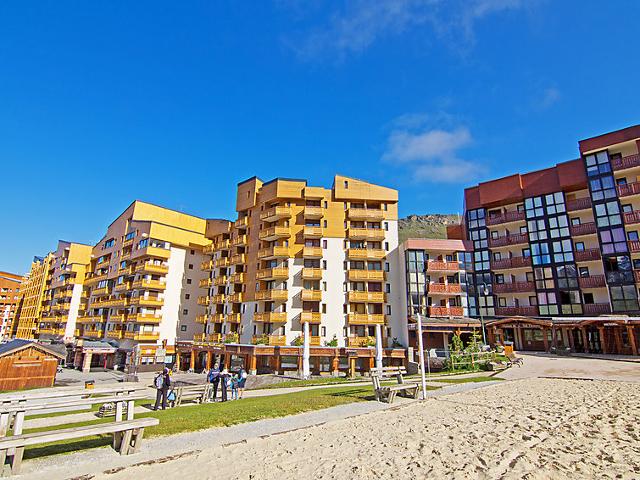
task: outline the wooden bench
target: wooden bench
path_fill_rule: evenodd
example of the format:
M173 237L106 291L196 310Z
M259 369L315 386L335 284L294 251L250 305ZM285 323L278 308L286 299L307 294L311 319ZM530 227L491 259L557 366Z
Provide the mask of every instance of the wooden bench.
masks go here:
M406 369L403 367L384 367L380 369L372 369L370 373L372 379L376 400L383 402L392 403L396 395L404 396L408 398L418 399L419 387L417 383L409 383L405 382L404 375L406 375ZM382 385L381 382L394 377L398 380L396 385Z
M10 473L19 474L25 447L40 444L51 442L75 439L90 436L108 434L114 434L114 448L119 451L121 455L136 453L140 446L145 428L159 424L159 420L155 418L142 418L126 421L98 424L72 428L57 430L16 435L9 437L0 438L0 467L3 468L9 449L16 449L10 461ZM0 476L4 473L0 470Z
M183 401L194 401L198 403L203 403L207 402L210 396L210 392L213 384L207 383L206 384L194 385L189 385L179 386L174 389L175 395L176 397L173 406L180 406Z

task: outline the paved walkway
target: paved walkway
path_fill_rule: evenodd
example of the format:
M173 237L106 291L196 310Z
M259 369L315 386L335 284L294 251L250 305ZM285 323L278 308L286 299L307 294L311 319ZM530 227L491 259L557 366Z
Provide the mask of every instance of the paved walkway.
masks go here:
M24 478L50 480L72 478L87 478L101 472L120 469L145 462L161 462L181 456L194 454L205 448L244 442L252 438L258 438L310 427L316 425L383 410L400 408L417 400L398 398L393 404L374 402L357 402L291 416L263 420L229 427L215 428L201 431L147 439L143 442L140 453L122 457L110 448L92 449L66 455L60 455L26 461L23 468ZM496 385L500 382L482 382L450 385L427 393L430 398Z

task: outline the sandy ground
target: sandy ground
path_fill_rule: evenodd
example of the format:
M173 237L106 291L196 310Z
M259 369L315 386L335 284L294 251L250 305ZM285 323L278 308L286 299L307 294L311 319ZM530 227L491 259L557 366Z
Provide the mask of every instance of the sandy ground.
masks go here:
M134 467L96 477L109 479L184 478L274 479L305 478L337 479L446 478L514 479L609 478L640 478L640 389L635 383L582 380L529 379L511 382L406 405L396 409L328 423L323 425L223 447L207 448L196 454L164 463Z

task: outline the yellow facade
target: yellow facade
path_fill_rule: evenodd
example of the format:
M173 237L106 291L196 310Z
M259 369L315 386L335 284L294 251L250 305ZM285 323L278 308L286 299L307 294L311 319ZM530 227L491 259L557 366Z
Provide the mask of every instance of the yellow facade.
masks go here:
M44 293L50 279L49 274L51 261L53 260L53 254L48 254L44 257L36 257L32 263L30 271L26 276L21 290L22 298L22 304L17 319L16 337L23 339L32 339L36 338L38 324L40 319L43 308Z

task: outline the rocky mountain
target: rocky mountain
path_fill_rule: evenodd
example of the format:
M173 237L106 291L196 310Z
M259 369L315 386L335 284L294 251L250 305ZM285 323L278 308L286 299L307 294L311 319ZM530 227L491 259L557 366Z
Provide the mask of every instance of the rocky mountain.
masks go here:
M399 241L402 242L408 238L446 238L446 229L447 225L456 224L460 223L460 216L457 214L433 214L417 215L413 214L399 220L398 224L399 232Z

